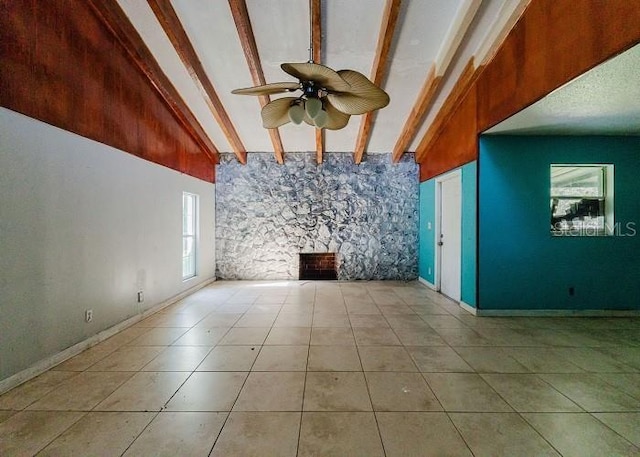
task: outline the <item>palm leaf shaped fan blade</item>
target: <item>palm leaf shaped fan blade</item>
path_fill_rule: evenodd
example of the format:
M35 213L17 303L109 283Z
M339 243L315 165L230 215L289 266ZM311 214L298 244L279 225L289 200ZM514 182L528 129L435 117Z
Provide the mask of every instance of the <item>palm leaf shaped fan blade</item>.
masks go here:
M316 86L333 91L348 91L350 88L349 84L337 72L330 68L323 65L310 62L304 63L285 63L281 64L282 70L291 75L297 78L302 82L313 82Z
M269 95L288 92L294 91L300 88L300 84L293 82L281 82L277 83L273 83L259 86L232 90L232 94L247 95Z
M352 70L341 70L337 72L350 86L350 90L346 91L328 93L327 98L337 110L350 115L359 115L382 108L388 105L390 101L389 95L370 81L370 80L360 73Z
M289 110L292 105L297 99L296 97L283 97L267 104L262 108L261 115L263 122L263 127L268 129L277 128L290 122L289 114Z

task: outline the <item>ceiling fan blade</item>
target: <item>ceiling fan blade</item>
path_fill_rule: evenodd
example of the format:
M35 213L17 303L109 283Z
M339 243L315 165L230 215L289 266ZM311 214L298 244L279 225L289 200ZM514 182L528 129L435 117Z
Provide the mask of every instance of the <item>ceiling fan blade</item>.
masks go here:
M328 118L327 122L324 128L331 130L338 130L343 128L347 125L351 115L345 113L338 110L327 100L325 100L324 106L326 113L327 111Z
M341 70L337 72L344 80L348 82L351 88L349 90L336 93L329 93L327 97L337 110L350 115L358 115L385 107L390 101L388 94L370 81L367 77L356 71L350 70Z
M281 64L282 70L302 81L313 81L322 87L334 91L350 91L350 84L342 78L336 71L326 66L309 62L305 63L285 63Z
M291 121L289 120L288 112L292 101L296 100L296 97L283 97L267 104L262 108L261 113L264 128L277 128Z
M287 92L296 90L300 88L300 84L295 82L278 82L264 85L246 88L236 89L232 91L232 94L249 95L268 95Z

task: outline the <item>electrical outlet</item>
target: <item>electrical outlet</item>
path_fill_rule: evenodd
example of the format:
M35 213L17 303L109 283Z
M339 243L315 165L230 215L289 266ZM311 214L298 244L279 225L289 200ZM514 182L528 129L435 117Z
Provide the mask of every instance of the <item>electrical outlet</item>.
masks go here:
M428 269L428 275L431 275L432 274L432 270L430 266Z
M143 303L144 301L144 294L142 290L141 290L137 292L137 302L139 303Z
M93 310L91 309L87 309L89 310L85 310L85 322L89 323L90 322L93 320Z

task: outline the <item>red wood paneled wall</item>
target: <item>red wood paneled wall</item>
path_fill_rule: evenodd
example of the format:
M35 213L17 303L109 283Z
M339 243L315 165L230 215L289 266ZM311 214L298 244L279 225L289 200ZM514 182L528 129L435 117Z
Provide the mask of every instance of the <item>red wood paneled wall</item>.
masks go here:
M480 133L528 106L562 85L600 63L640 42L640 0L533 0L490 62L479 70L478 77L467 80L462 84L471 82L464 97L452 109L445 126L439 131L436 139L428 144L428 150L416 152L423 157L420 163L422 181L426 180L477 158L478 151L477 138ZM475 117L471 112L474 105L476 110Z
M215 165L185 128L177 120L173 112L112 33L96 15L87 0L0 0L0 105L61 128L125 151L140 157L209 182L215 182Z
M443 173L453 168L451 163L464 164L474 160L477 155L476 134L477 130L476 117L476 90L471 90L456 109L456 115L444 123L437 139L430 150L427 159L420 165L420 180L425 180Z

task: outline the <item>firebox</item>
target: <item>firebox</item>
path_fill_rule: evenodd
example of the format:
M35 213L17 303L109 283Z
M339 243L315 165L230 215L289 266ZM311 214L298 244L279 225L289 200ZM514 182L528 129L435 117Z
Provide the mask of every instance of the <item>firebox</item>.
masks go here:
M335 253L299 253L299 280L337 280L336 259Z

